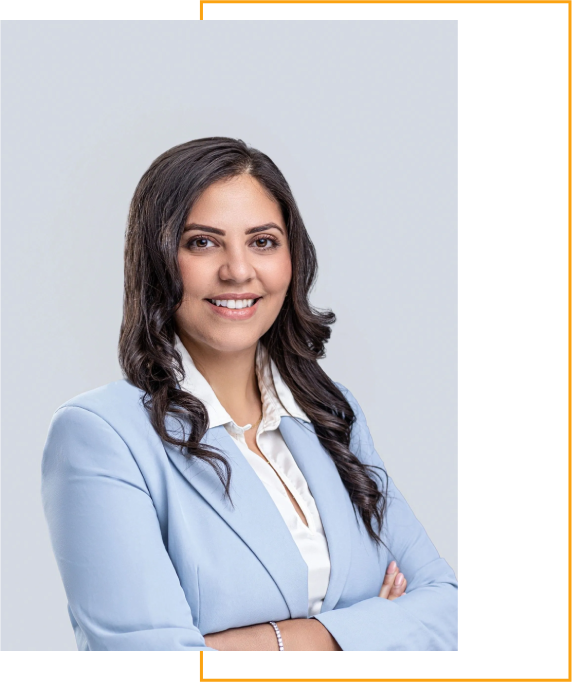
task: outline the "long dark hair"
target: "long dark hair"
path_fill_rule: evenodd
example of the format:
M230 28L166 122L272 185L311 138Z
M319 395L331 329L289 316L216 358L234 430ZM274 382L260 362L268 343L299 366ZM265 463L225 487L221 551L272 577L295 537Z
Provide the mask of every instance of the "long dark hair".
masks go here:
M257 179L279 204L286 224L292 264L292 279L283 305L274 323L261 340L297 402L310 419L320 442L331 455L356 511L360 514L369 535L375 542L384 544L380 537L386 505L386 492L379 488L374 477L383 480L373 469L379 469L388 478L383 468L364 464L349 449L351 428L357 417L345 397L316 361L323 357L335 318L333 311L319 311L310 305L308 296L317 274L316 254L289 186L281 172L267 155L238 140L224 137L209 137L194 140L169 149L155 160L140 179L131 202L126 233L124 305L119 344L119 361L125 377L144 392L143 400L153 426L163 440L180 447L187 458L196 457L213 466L229 498L231 468L221 450L199 443L208 429L208 414L202 402L178 386L178 378L183 375L182 359L175 349L175 314L182 301L183 289L177 255L184 224L194 203L205 189L214 182L247 173ZM179 439L165 428L167 414L175 417L184 428ZM190 432L185 432L184 423L190 426Z

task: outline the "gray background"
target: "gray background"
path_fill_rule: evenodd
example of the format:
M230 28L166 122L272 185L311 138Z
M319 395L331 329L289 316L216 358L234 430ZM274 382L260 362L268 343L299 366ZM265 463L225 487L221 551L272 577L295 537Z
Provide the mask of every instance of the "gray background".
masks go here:
M457 570L457 23L453 21L253 21L229 22L2 21L2 326L3 379L2 392L2 650L76 650L64 592L49 541L40 500L40 460L49 422L56 407L76 394L121 378L116 355L122 304L122 247L127 208L137 181L154 158L173 145L210 134L239 137L270 155L288 179L318 253L320 278L311 298L314 305L333 309L338 317L323 365L330 376L350 388L363 407L378 450L389 471L443 557Z

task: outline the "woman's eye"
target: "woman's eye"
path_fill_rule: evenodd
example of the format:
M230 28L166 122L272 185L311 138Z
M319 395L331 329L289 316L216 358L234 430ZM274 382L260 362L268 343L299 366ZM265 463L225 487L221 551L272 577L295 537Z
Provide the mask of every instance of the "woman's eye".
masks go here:
M274 238L266 237L260 237L254 241L255 245L262 250L267 250L278 246L278 242Z
M196 237L188 241L188 248L196 248L200 249L207 248L209 241L212 245L213 243L211 240L205 237Z

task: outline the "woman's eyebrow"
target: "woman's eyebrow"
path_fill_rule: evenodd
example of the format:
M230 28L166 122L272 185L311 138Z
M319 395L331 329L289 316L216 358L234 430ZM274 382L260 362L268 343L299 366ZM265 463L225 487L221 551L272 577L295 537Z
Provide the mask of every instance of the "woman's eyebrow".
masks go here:
M217 234L224 236L226 234L225 231L218 228L211 227L195 223L192 223L185 226L184 231L185 232L192 230L199 230L212 233Z
M195 223L190 224L185 226L184 232L192 230L199 230L223 236L227 233L223 230L218 228L203 225ZM245 231L245 234L253 234L274 228L278 230L284 235L284 231L280 226L272 222L259 226L250 228Z
M245 234L251 234L256 233L270 229L274 228L280 231L283 235L284 233L283 229L278 225L272 222L256 227L250 228L245 231Z

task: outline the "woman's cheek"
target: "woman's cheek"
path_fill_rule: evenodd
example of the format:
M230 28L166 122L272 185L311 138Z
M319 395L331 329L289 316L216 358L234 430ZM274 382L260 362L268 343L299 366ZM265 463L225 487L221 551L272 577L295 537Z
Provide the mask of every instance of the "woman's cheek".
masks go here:
M190 259L189 257L179 256L179 267L184 290L185 294L189 297L191 294L195 294L200 291L201 283L205 281L208 273L203 271L205 269L199 261L199 259Z
M277 293L281 293L285 294L291 281L292 273L292 266L289 253L286 253L278 260L273 263L269 263L269 267L267 275L267 279L273 290Z

